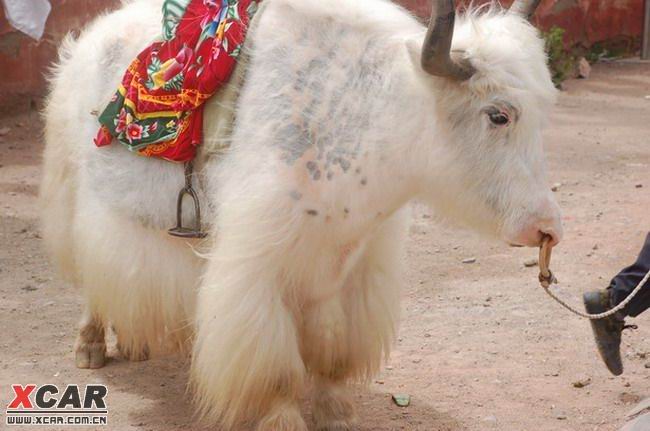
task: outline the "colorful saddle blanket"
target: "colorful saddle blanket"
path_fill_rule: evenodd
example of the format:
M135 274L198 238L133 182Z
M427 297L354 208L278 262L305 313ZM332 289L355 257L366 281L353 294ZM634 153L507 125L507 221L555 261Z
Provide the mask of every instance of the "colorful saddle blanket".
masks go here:
M114 138L131 150L145 156L152 156L183 163L193 159L202 137L203 104L227 82L233 71L245 37L248 25L258 7L260 0L165 0L163 6L163 41L154 43L139 54L128 68L120 86L107 107L99 116L100 128L94 142L99 147L111 144Z

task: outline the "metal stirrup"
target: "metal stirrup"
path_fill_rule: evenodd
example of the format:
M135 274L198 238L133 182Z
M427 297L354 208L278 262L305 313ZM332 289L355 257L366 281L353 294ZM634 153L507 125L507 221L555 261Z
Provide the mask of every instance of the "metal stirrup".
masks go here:
M177 202L177 222L176 226L168 231L169 234L176 237L187 238L205 238L208 233L201 230L201 222L200 205L197 193L192 187L193 161L185 162L185 187L180 191ZM183 221L182 212L183 200L186 195L190 196L194 204L195 212L195 222L193 228L185 227L182 225Z

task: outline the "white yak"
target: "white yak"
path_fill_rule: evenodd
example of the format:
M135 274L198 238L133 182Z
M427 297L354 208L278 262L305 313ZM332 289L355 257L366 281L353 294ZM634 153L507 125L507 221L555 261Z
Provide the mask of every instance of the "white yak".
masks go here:
M562 234L559 209L547 184L541 132L556 93L548 71L542 38L526 19L536 1L519 0L509 11L494 6L455 14L452 0L435 0L429 31L404 9L385 0L264 0L251 26L238 76L226 91L208 102L205 115L205 141L196 163L195 183L200 193L209 237L202 241L173 238L165 231L175 224L175 199L183 183L182 165L136 156L120 144L97 148L92 143L99 124L91 112L104 109L129 63L141 50L161 36L161 0L135 0L92 23L77 39L67 38L51 80L51 94L45 111L47 143L42 191L44 240L61 273L84 292L86 303L76 348L76 363L81 368L102 367L105 357L104 328L114 328L122 355L140 361L160 347L191 348L191 382L199 410L208 421L233 430L243 423L255 423L259 431L306 430L297 402L307 386L312 387L314 419L318 430L348 430L355 412L346 386L352 381L365 381L376 372L394 342L398 321L406 203L417 198L427 202L439 216L513 244L537 246L545 233L557 244Z

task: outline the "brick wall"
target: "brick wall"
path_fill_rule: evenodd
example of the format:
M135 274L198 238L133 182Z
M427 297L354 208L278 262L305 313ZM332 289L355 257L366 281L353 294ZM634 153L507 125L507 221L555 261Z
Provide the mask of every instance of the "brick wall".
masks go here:
M642 33L643 19L643 0L543 0L540 4L533 19L534 23L540 28L546 30L555 25L565 29L565 42L568 47L578 44L589 47L594 43L620 38L638 39ZM396 0L401 4L413 11L419 16L424 18L429 16L431 0ZM512 4L512 0L500 0L504 6ZM487 0L474 0L475 4L487 3ZM467 4L468 0L456 0L460 3Z
M119 0L50 0L52 7L52 12L48 20L45 32L41 41L37 42L14 30L8 23L4 16L4 9L0 6L0 112L23 110L31 105L45 90L45 82L44 75L49 64L55 59L59 42L69 31L79 31L83 25L99 13L119 4Z
M80 30L86 22L102 11L115 7L119 0L50 0L53 7L51 16L49 17L44 38L39 42L35 42L10 27L6 21L0 7L0 111L20 110L31 105L45 90L44 72L55 57L59 41L67 32ZM567 30L565 42L569 45L581 44L589 47L592 43L617 38L638 38L642 31L642 16L643 0L543 0L534 18L536 24L545 30L555 24ZM424 19L429 15L431 0L396 0ZM510 4L512 0L503 0L503 4ZM477 4L487 0L478 0Z

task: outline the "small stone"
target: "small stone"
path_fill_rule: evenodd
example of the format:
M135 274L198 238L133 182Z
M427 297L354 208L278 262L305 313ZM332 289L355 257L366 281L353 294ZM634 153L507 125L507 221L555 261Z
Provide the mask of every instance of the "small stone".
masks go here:
M410 226L410 233L415 234L422 235L426 235L427 233L427 229L425 225L422 225L414 224Z
M643 186L643 184L639 183L635 185L635 188L642 188Z
M551 191L556 192L559 190L562 184L560 183L554 183L552 187L551 186Z
M8 134L11 130L9 127L2 127L4 128L0 128L0 136L4 136Z
M623 403L624 404L636 404L640 402L641 400L641 396L637 395L638 394L627 392L621 392L618 397L619 401Z
M400 407L406 407L410 405L410 396L406 394L394 394L393 393L392 398L395 404Z
M462 260L462 263L465 264L470 264L475 263L477 259L474 257L470 257L472 258L467 258Z
M646 362L644 366L646 369L650 369L650 362L647 362L647 364Z
M487 416L482 419L484 422L495 423L497 422L497 418L493 415L488 415L490 416Z
M523 263L525 267L533 267L538 265L538 259L536 258L532 258L525 260Z
M588 377L584 377L577 380L572 383L573 387L578 388L582 388L591 384L591 378L587 376Z
M563 413L560 413L556 415L556 419L561 420L565 420L567 419L567 415Z
M37 288L31 285L28 285L21 287L21 290L28 291L33 291L37 290Z
M578 62L578 77L584 79L588 79L590 75L591 69L591 67L588 61L583 57L581 57Z

